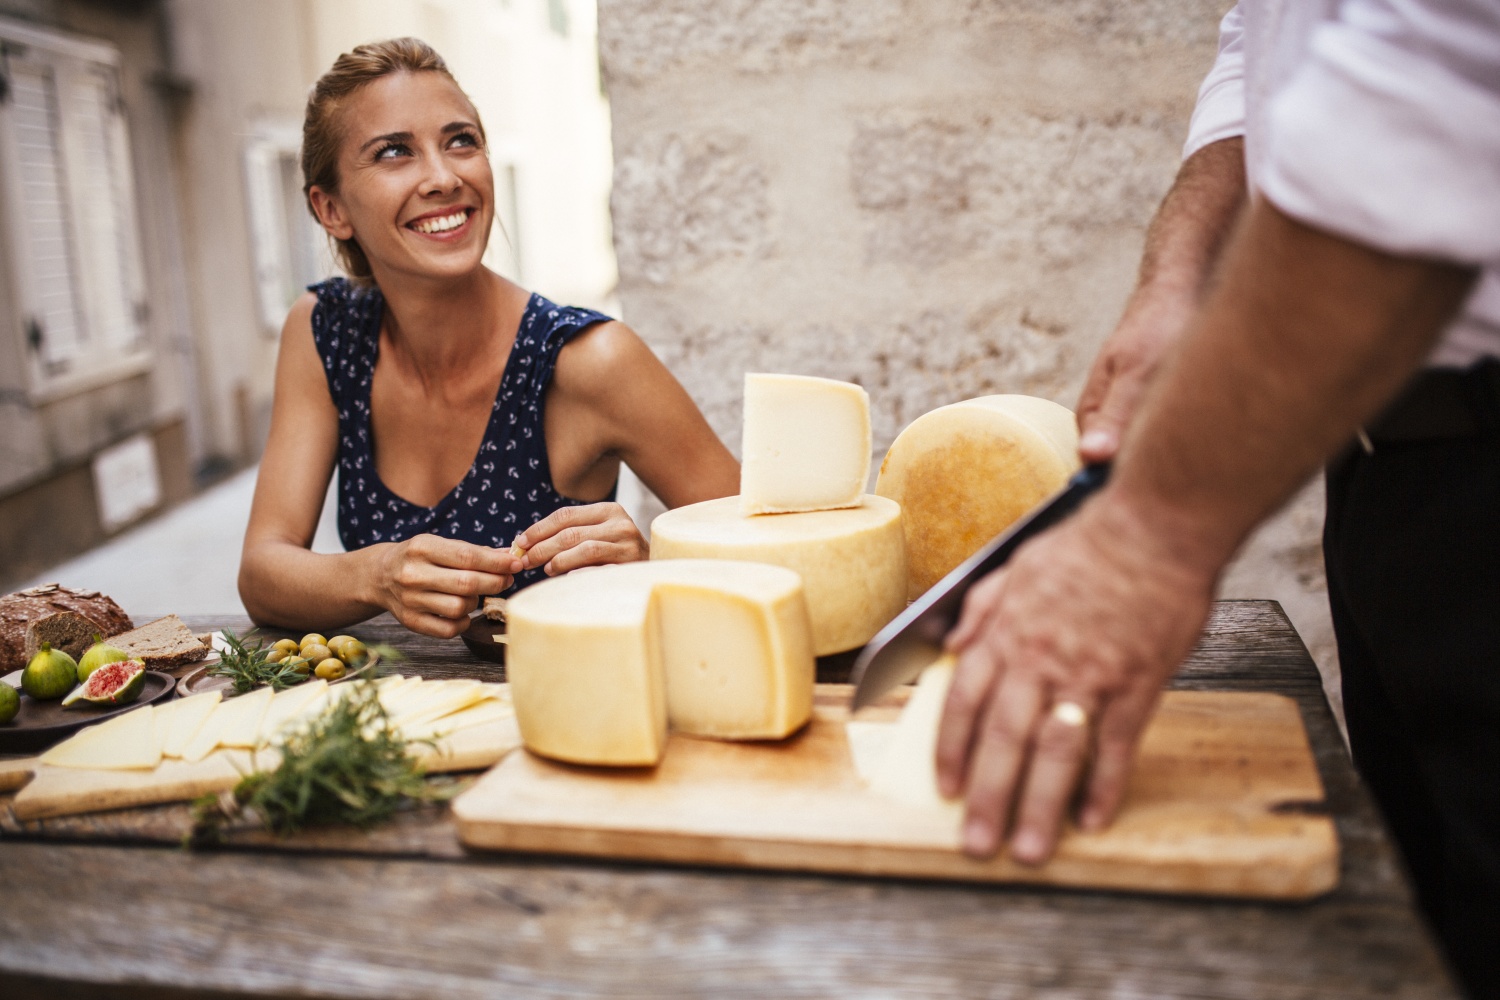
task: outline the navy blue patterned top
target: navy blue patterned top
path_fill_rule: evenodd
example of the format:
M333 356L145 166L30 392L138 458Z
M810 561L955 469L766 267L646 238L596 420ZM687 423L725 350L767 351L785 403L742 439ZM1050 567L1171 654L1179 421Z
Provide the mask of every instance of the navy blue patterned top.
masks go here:
M339 492L337 522L342 544L349 550L430 533L493 547L509 546L516 535L560 507L585 503L562 496L553 488L543 426L544 397L561 347L576 335L610 317L588 309L559 306L533 293L523 314L478 453L465 478L434 507L422 507L395 494L379 479L374 462L370 409L371 385L378 353L384 301L379 290L336 278L308 287L319 297L310 322L339 421ZM517 589L546 577L538 567L518 575Z

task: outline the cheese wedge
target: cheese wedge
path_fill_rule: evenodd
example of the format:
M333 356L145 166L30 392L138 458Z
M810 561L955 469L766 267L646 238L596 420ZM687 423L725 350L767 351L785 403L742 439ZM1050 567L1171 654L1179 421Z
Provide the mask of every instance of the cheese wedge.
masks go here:
M740 505L743 515L821 510L858 506L868 484L872 444L868 394L862 387L846 382L808 376L750 373L745 376Z
M153 769L161 762L161 754L155 734L152 706L147 705L83 730L42 754L39 759L47 765L94 770L120 770Z
M857 771L874 792L913 807L962 811L962 801L944 798L938 790L935 758L939 725L954 671L955 657L947 653L924 670L915 689L896 723L847 723L846 728Z
M973 399L938 408L916 419L895 439L881 466L875 492L900 504L903 514L909 577L907 597L913 601L973 553L1061 487L1079 467L1076 423L1072 411L1048 400L1020 395L997 395Z
M161 751L164 756L180 758L189 742L222 700L222 692L216 690L173 701L153 707L154 722Z
M743 517L735 497L707 501L666 511L652 522L652 559L714 558L761 562L788 568L801 575L812 628L814 655L823 656L861 646L905 608L908 582L901 506L885 497L865 494L858 506L838 510Z
M539 583L512 598L508 607L510 643L507 667L518 724L527 749L541 755L578 763L624 766L655 765L664 750L668 723L685 732L734 739L777 739L799 728L811 714L814 665L806 607L799 576L783 568L756 563L713 560L662 560L588 569Z

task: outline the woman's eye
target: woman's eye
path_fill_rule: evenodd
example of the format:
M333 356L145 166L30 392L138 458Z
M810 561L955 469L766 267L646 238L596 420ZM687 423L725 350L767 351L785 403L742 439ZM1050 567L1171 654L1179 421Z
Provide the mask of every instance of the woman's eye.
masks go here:
M480 144L478 138L475 134L468 132L464 132L456 134L451 141L450 145L454 146L469 147L478 147Z
M377 150L374 158L378 160L395 158L397 156L409 154L410 150L405 144L399 143L390 143Z

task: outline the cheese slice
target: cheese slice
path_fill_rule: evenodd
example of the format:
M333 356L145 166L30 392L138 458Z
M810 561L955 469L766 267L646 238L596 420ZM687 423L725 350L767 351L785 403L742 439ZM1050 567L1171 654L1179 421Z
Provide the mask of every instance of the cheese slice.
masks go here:
M915 689L897 722L890 724L890 732L881 746L865 749L864 762L869 771L860 773L874 792L913 807L962 811L962 800L944 798L937 787L936 754L938 730L955 666L955 657L945 654L924 670ZM855 748L861 737L851 734L851 749ZM866 744L882 742L863 733ZM861 764L860 752L855 749L856 768Z
M221 702L190 740L183 751L182 758L190 762L202 760L217 747L253 748L256 744L260 724L274 694L270 688L264 687Z
M752 373L745 375L740 506L743 515L821 510L858 506L868 484L872 444L868 394L862 387L846 382L808 376Z
M855 508L744 518L735 497L712 500L670 510L652 522L652 559L716 558L760 562L789 568L801 575L811 624L814 653L819 657L862 646L905 607L908 582L901 508L895 501L867 494Z
M422 697L405 704L397 711L390 714L391 722L398 727L438 718L463 709L485 698L481 682L476 680L460 679L427 683Z
M180 758L189 742L222 700L222 692L215 690L154 706L153 716L160 748L164 756Z
M156 738L152 707L147 705L82 730L73 736L42 754L39 759L46 765L95 770L120 770L153 769L161 762L161 753Z
M486 699L454 713L425 721L403 725L399 728L403 737L410 741L434 739L473 727L497 722L514 717L515 711L512 706L495 699Z
M1045 399L1019 395L995 395L959 402L933 410L911 423L894 441L881 466L875 492L900 504L903 514L909 577L907 597L913 600L1043 500L1063 487L1078 467L1076 418L1067 408Z
M735 739L779 739L800 727L811 714L814 665L806 607L798 575L784 568L755 563L715 560L662 560L594 568L545 581L520 592L508 605L510 643L507 668L519 728L527 749L544 756L579 763L625 766L654 765L664 751L668 722L685 732Z
M316 678L275 693L260 722L255 744L281 743L285 729L313 712L329 687L327 680Z

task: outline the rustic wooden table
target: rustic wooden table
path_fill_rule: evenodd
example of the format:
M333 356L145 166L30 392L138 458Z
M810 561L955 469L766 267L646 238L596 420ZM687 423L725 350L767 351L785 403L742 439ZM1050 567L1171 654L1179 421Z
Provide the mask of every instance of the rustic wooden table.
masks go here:
M1299 701L1342 839L1342 881L1335 893L1313 903L1293 905L579 862L563 859L466 854L439 809L414 812L370 835L331 830L280 843L247 833L222 850L188 852L174 846L187 820L181 805L21 825L0 795L0 993L7 997L544 997L955 997L1432 998L1457 996L1417 916L1386 833L1356 779L1307 652L1276 603L1250 600L1218 604L1203 642L1175 681L1176 687L1274 691ZM356 630L362 637L390 641L408 654L407 671L430 676L496 674L458 645L413 636L386 619ZM848 663L824 663L820 680L837 681ZM199 630L244 622L196 621Z

